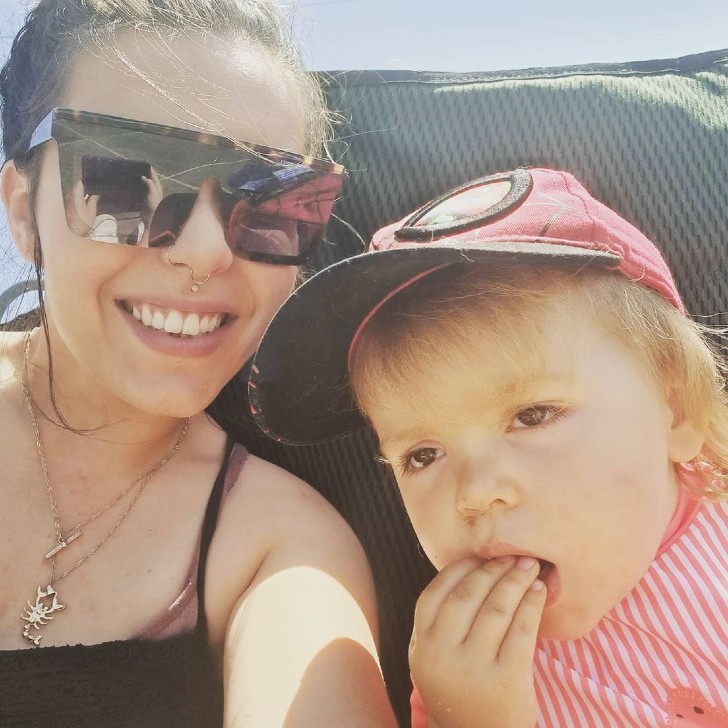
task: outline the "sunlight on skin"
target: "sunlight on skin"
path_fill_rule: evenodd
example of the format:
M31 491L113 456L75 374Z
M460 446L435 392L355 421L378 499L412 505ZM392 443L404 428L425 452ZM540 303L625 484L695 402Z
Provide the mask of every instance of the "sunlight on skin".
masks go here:
M351 690L341 689L342 699L351 700L352 725L356 724L356 695L369 679L382 679L375 644L367 619L354 598L341 583L327 573L309 566L298 566L280 571L251 587L242 598L228 628L225 667L225 683L243 686L243 690L231 697L224 726L260 727L257 706L261 706L260 715L271 717L270 706L280 706L274 722L266 722L266 726L291 725L291 708L304 681L316 682L314 661L325 651L346 651L349 655L348 662L357 664L344 673L344 660L336 677L340 685L351 684ZM328 693L309 688L308 693L323 698ZM238 710L243 704L251 707L244 716ZM355 660L350 659L352 651L358 653ZM247 659L248 655L255 655L255 660Z
M12 359L3 356L5 348L4 345L0 348L0 387L9 386L14 380L18 373L17 367L15 363Z

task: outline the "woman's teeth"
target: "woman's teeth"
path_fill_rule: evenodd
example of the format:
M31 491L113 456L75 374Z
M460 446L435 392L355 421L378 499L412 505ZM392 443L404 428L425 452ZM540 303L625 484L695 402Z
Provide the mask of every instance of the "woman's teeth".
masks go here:
M163 310L156 308L152 308L146 303L131 305L131 315L144 325L170 334L188 336L195 336L213 331L222 325L225 315L221 313L200 315L196 313L190 313L184 314L175 309Z

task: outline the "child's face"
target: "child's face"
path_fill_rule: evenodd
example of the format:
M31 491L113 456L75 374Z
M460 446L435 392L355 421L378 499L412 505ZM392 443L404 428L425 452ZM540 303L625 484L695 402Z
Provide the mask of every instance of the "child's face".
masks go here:
M382 453L392 464L409 515L427 555L439 570L455 560L476 555L486 559L508 554L528 554L554 565L541 573L550 592L539 632L543 638L572 639L583 635L636 585L654 557L676 506L678 489L672 460L685 453L685 437L662 390L654 384L630 349L602 329L589 314L576 314L573 306L567 314L536 314L537 340L521 345L519 366L513 366L513 348L491 336L475 342L466 359L454 351L446 360L423 363L422 375L410 391L388 395L386 403L366 408L380 439ZM519 333L509 329L508 342Z

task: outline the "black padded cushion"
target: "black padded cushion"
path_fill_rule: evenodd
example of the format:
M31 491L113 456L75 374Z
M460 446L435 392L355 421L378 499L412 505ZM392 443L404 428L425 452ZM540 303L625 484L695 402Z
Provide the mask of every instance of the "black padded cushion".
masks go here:
M709 321L728 325L726 220L728 216L728 51L724 50L675 59L635 63L468 74L356 71L333 73L325 77L330 107L342 118L331 152L350 172L330 230L329 243L321 252L317 267L363 250L363 244L380 225L399 219L425 201L468 179L524 165L560 167L574 173L593 194L639 227L665 252L689 311L699 315L720 313ZM258 454L301 476L324 494L350 521L366 549L375 575L380 602L381 657L390 693L402 726L408 724L409 679L406 658L413 604L433 571L420 552L387 469L375 461L375 441L368 431L325 445L305 447L284 446L266 439L232 410L215 414ZM228 389L244 406L244 388L238 379Z

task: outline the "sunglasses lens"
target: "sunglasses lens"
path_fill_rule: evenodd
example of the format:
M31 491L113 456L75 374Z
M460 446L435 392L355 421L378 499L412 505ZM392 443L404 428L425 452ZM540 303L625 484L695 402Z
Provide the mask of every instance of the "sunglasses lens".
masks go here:
M340 189L340 180L333 175L325 176L310 173L305 176L298 174L295 186L289 178L285 191L268 190L263 197L239 200L233 206L228 219L226 238L233 252L239 255L246 254L257 259L265 260L267 256L280 256L304 259L313 246L321 240L336 197Z
M192 212L201 185L208 180L216 181L219 192L217 202L228 245L236 256L267 262L294 265L304 262L315 244L321 240L342 182L341 167L290 153L260 147L234 148L216 136L183 133L184 138L175 137L177 130L96 116L91 121L74 118L54 118L52 135L58 145L62 187L68 225L74 233L102 242L153 247L173 244Z

